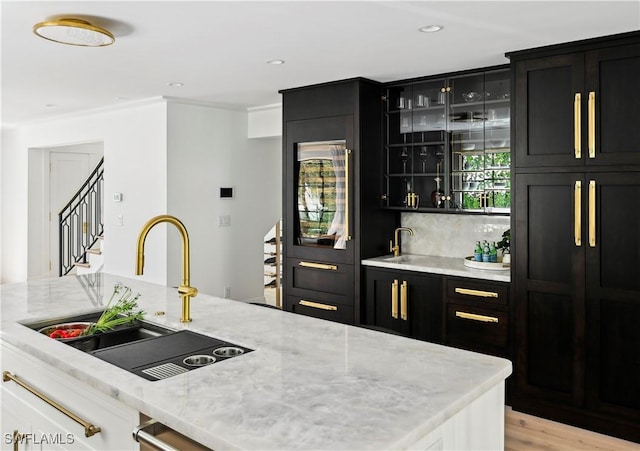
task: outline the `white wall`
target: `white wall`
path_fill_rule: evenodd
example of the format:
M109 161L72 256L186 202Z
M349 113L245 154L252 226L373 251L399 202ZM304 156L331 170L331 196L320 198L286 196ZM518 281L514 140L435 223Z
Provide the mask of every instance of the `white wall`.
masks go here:
M169 106L168 153L168 212L180 218L188 229L191 243L191 283L202 292L223 297L225 287L229 287L233 299L246 300L263 298L263 237L281 216L281 139L248 139L248 116L246 111L234 111L173 102ZM176 285L181 281L181 244L177 233L172 232L169 238L169 284ZM232 199L221 199L219 193L220 187L230 187L234 190ZM217 220L221 216L230 216L230 226L220 227Z
M105 174L105 208L104 272L130 277L134 275L136 240L142 225L154 215L173 214L183 220L189 232L191 241L191 283L202 292L222 296L225 285L231 288L231 297L240 300L261 299L263 295L263 237L281 216L281 137L248 139L248 115L246 111L235 111L183 103L176 100L158 99L116 110L20 127L3 135L1 213L2 283L27 280L28 221L27 188L29 183L28 150L96 141L104 142ZM177 233L160 224L146 237L144 279L176 287L181 276L180 245ZM219 200L219 187L234 187L234 199ZM231 215L231 227L216 227L219 215ZM112 195L117 192L123 194L123 202L113 202ZM115 223L120 215L123 221L122 227Z

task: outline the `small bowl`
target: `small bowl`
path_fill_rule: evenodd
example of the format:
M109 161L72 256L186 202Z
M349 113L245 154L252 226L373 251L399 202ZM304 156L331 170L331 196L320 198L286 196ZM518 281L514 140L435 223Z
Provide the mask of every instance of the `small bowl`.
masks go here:
M39 329L38 332L49 336L56 330L72 330L79 329L83 331L82 334L75 337L63 338L54 338L57 340L63 341L63 342L76 339L78 338L85 337L85 335L83 335L86 331L93 323L89 322L74 322L72 323L63 323L49 326Z
M462 97L464 101L468 103L472 102L476 102L480 101L484 97L480 93L472 91L467 93L462 93Z

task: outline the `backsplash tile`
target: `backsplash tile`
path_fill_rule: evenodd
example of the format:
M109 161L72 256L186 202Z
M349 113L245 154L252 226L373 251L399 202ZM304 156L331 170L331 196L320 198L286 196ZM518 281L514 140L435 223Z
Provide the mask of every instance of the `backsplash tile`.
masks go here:
M414 236L402 233L402 252L407 253L446 257L465 257L473 254L476 241L500 241L503 232L510 228L510 216L472 215L434 214L414 213L401 213L401 225L414 229Z

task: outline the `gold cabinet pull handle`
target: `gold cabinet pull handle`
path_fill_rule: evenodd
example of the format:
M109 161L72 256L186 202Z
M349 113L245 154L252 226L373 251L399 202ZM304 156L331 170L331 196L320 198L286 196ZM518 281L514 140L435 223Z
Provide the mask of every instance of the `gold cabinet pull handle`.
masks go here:
M408 286L407 281L403 281L401 285L401 299L400 303L401 319L406 321L408 318Z
M576 160L581 158L581 93L575 93L574 100L574 151Z
M575 181L574 190L574 237L575 245L579 247L581 246L581 230L582 226L581 221L581 196L582 184L580 180Z
M301 267L317 269L326 270L332 270L334 271L338 269L338 266L335 265L311 262L302 261L297 264Z
M596 152L596 134L595 125L596 103L595 99L596 95L594 91L590 91L588 98L588 146L589 158L595 158Z
M499 319L496 317L474 314L460 311L456 311L455 315L460 318L483 322L494 323L498 323Z
M590 247L596 247L596 183L593 179L589 183L589 242Z
M456 287L454 291L459 294L461 294L479 297L492 298L497 298L499 297L498 293L494 292L485 291L469 289Z
M344 231L345 241L348 241L352 239L350 232L350 203L349 199L350 195L350 174L349 176L350 168L350 161L351 149L345 149L345 201L344 205L345 211L344 227Z
M337 307L332 305L315 302L304 300L300 300L298 304L309 307L314 308L331 311L337 311Z
M399 280L395 279L392 284L391 289L392 290L391 297L392 300L391 305L391 313L393 318L396 319L398 318L398 281Z
M25 389L62 413L84 427L86 437L90 437L101 431L101 429L86 421L56 402L49 398L38 390L8 371L3 371L3 382L13 381L21 387Z

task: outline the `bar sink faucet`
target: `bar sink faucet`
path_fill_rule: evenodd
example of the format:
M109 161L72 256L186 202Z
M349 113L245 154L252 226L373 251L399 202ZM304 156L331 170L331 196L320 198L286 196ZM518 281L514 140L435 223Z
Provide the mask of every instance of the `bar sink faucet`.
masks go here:
M414 236L414 232L411 228L405 227L400 227L395 229L395 245L394 242L390 241L390 252L393 252L394 257L396 257L400 256L401 251L399 241L399 232L404 231L409 232L410 236Z
M156 225L160 223L165 222L172 224L177 228L182 238L182 283L178 288L178 292L182 300L182 309L181 322L191 322L190 311L190 298L196 296L198 292L196 288L190 286L189 242L188 232L182 222L174 216L166 215L160 215L150 219L143 227L138 237L137 244L137 252L136 275L142 275L144 264L144 246L146 237L150 230Z

